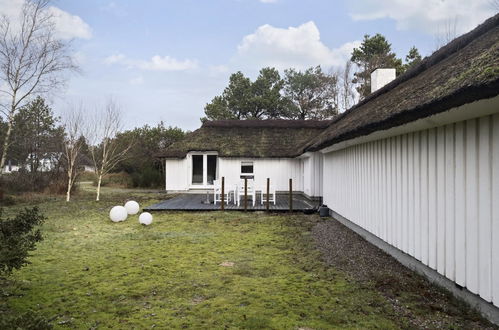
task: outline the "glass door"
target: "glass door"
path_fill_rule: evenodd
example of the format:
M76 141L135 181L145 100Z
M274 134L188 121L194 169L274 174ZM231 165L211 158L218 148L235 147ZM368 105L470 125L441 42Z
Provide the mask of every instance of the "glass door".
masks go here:
M208 186L213 184L217 177L217 155L196 154L192 156L192 185Z
M213 185L215 178L216 180L217 166L217 156L215 155L207 155L207 184L209 185Z
M192 155L192 184L195 185L202 185L204 181L203 178L203 155Z

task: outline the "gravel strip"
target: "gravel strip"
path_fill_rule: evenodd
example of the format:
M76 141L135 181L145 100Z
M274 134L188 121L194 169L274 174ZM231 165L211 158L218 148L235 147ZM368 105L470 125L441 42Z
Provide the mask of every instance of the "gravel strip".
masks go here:
M405 267L396 260L355 233L334 219L318 222L312 229L312 236L318 249L322 254L323 260L329 265L340 271L344 272L355 281L362 285L375 288L393 307L396 314L407 320L411 327L420 328L456 328L477 329L482 328L499 329L499 327L495 327L464 303L456 299L447 291L432 284L426 279Z

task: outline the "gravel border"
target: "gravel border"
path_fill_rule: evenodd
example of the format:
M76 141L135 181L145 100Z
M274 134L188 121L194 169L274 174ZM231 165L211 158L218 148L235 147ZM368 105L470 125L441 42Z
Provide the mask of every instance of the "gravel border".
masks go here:
M328 219L317 223L311 230L312 236L316 246L321 253L324 262L330 266L345 273L354 281L361 285L373 288L379 292L392 306L396 314L408 321L410 327L440 329L444 328L491 329L499 329L485 319L476 311L463 302L455 298L447 291L431 283L425 278L405 267L392 257L373 245L357 234L334 219Z

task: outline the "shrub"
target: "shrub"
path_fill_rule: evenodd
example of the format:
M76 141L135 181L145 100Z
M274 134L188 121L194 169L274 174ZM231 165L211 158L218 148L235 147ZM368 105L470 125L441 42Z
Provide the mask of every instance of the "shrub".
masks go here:
M9 275L14 269L18 269L30 262L25 259L27 259L29 252L34 250L36 243L42 240L41 231L36 227L44 222L45 218L39 211L36 206L31 209L27 208L19 213L15 218L8 218L4 219L2 215L4 209L0 209L0 274Z
M45 172L36 172L34 173L23 170L22 171L10 173L11 174L2 175L1 182L3 189L8 193L42 192L47 191L53 193L64 193L66 185L65 178L65 174L62 172L53 171Z
M121 172L117 173L111 173L104 176L102 180L101 185L103 188L104 186L111 187L121 187L119 188L127 187L131 187L132 185L132 179L130 175L125 172ZM97 184L97 178L94 178L94 179L93 183L95 187Z
M131 175L134 187L154 188L162 186L163 181L161 172L157 169L152 167L145 167L136 172L132 173Z
M81 182L93 182L95 179L96 175L94 172L90 172L86 171L87 172L82 172L78 177L78 181Z

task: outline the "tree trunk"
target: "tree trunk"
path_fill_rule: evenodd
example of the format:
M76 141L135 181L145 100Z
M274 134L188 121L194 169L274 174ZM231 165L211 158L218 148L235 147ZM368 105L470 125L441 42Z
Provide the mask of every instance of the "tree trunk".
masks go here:
M71 185L71 179L69 179L68 182L68 186L66 196L66 202L69 202L70 201Z
M102 177L102 175L99 175L98 177L97 192L96 201L99 201L100 199L100 192Z
M13 125L13 116L9 116L7 126L8 124L6 135L4 140L3 147L2 156L0 162L0 174L4 174L4 166L6 161L8 150L9 143Z
M69 170L68 168L68 184L66 196L66 202L69 202L70 200L71 191L72 185L72 170Z

